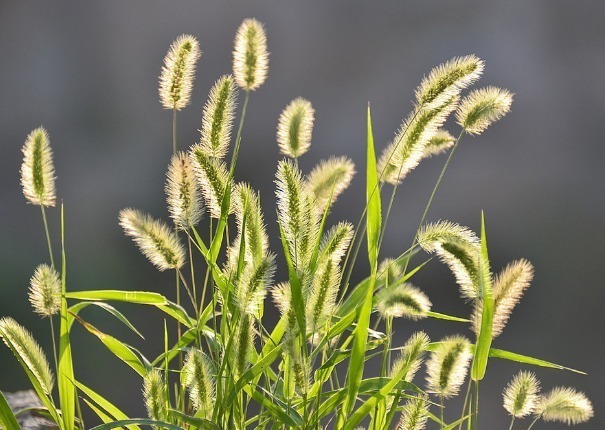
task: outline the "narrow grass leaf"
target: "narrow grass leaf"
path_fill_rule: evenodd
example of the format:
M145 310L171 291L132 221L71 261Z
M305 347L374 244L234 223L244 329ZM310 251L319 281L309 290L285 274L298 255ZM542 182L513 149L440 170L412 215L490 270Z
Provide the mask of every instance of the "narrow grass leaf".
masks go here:
M119 420L124 420L129 418L126 414L102 396L93 390L82 383L74 380L74 383L80 392L84 393L90 400L89 407L92 403L102 411L107 414L112 418L112 421ZM134 430L138 429L138 426L128 426L129 429Z
M162 295L157 293L142 291L131 291L109 290L92 290L90 291L85 291L69 292L65 294L67 298L72 299L91 301L103 301L107 300L124 302L136 304L161 305L167 304L168 300Z
M9 430L20 430L21 428L15 416L7 402L5 396L0 391L0 423L4 429Z
M492 348L491 347L489 353L490 357L503 359L510 361L542 367L550 368L569 371L580 374L585 375L587 374L585 372L536 358L508 351Z

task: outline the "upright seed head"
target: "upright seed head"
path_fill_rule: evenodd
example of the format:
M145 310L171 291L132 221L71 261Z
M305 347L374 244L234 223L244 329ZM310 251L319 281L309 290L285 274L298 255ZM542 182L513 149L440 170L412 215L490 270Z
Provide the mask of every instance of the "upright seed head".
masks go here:
M164 421L167 417L167 402L168 402L163 378L159 370L153 369L145 375L143 383L143 395L149 418L155 420Z
M402 379L407 382L412 382L423 361L424 355L429 346L430 339L425 332L420 331L413 334L406 342L401 350L400 356L393 362L390 373L391 377L393 377L405 369L405 375Z
M465 97L460 104L456 113L456 118L458 123L467 133L477 135L482 133L489 125L505 116L509 112L512 102L513 96L509 91L491 86L485 88L474 90Z
M584 393L576 391L574 388L566 387L557 387L542 397L535 411L544 421L555 421L576 425L587 421L594 416L593 407L591 401L586 397Z
M463 383L468 369L469 362L472 357L469 340L461 336L451 336L443 339L432 353L427 364L427 386L429 390L445 398L449 398L458 395L460 387Z
M195 175L194 169L189 157L184 152L180 152L172 157L167 174L167 179L165 189L167 196L167 202L170 215L178 229L186 230L193 226L197 225L202 216L202 202L199 187Z
M473 55L461 57L456 57L432 69L428 76L424 77L420 85L416 90L416 95L417 103L424 108L432 108L440 104L451 97L459 94L461 90L476 82L480 77L484 68L484 62Z
M204 152L200 146L196 146L191 149L190 156L193 163L198 181L206 207L208 208L212 218L221 218L223 200L225 196L226 188L232 186L227 167L224 161L210 156ZM228 213L231 213L232 205L227 208Z
M199 44L195 37L183 34L176 39L171 45L167 54L164 59L159 80L159 94L162 105L165 109L170 109L181 110L189 104L195 76L195 70L196 64L201 55Z
M37 267L30 281L29 298L31 304L35 312L43 317L49 317L57 313L60 309L61 293L61 282L60 277L56 270L45 264L42 264Z
M296 158L304 154L310 148L314 119L314 110L310 102L302 98L297 98L290 103L282 112L279 119L277 130L277 140L281 153L292 158Z
M29 331L20 325L13 319L5 317L0 320L0 336L19 361L22 361L27 368L39 382L45 394L50 396L54 383L54 378L49 364L41 348Z
M376 295L376 308L378 312L383 318L404 317L414 320L425 318L432 305L427 296L419 289L408 283L404 283L383 288Z
M253 316L259 316L259 311L265 299L267 288L271 285L275 268L275 255L269 254L257 264L249 264L245 267L241 276L236 285L236 300L241 312Z
M321 161L310 173L307 180L307 186L313 193L316 199L318 211L323 214L327 206L333 204L337 198L350 184L355 173L355 164L347 157L333 157L329 159Z
M204 152L211 157L220 158L224 158L228 151L235 114L237 91L233 77L230 75L224 75L214 85L211 90L205 106L202 118L201 139L199 144Z
M418 396L407 401L404 405L402 411L402 416L397 429L400 430L425 430L429 416L428 401L428 396L424 395L418 395Z
M263 25L255 19L248 19L244 20L238 29L234 43L233 64L234 77L238 86L247 91L253 91L259 88L267 78L269 57L267 49L267 41L265 31Z
M461 289L462 296L471 300L475 300L480 296L479 285L479 265L480 253L479 240L475 234L467 228L448 221L441 221L423 226L418 235L418 243L425 251L430 253L435 252L443 262L447 264L454 274Z
M454 146L455 138L447 131L443 129L438 129L433 136L428 142L424 150L423 158L427 158L444 153Z
M534 374L530 372L520 371L507 386L503 393L504 407L510 414L516 418L522 418L530 414L534 411L539 399L540 384Z
M507 323L514 308L520 300L525 290L529 287L534 275L533 265L528 261L524 259L520 259L512 262L505 267L500 274L497 275L493 283L494 312L493 319L493 331L492 335L494 338L500 335ZM471 318L472 322L472 327L475 333L479 333L481 324L482 306L482 301L475 301L475 310Z
M200 349L190 349L186 357L183 367L182 379L183 385L187 388L196 413L201 412L201 416L208 418L212 415L214 398L215 392L214 379L211 371L212 367L209 359Z
M185 263L185 251L176 233L163 222L152 218L134 209L127 208L120 211L119 218L120 224L123 228L126 234L131 237L145 256L161 271L168 269L179 269Z
M55 193L55 174L53 162L53 156L48 133L42 126L33 130L27 137L24 146L22 150L24 158L21 168L21 183L25 197L30 203L41 206L54 206L56 198Z

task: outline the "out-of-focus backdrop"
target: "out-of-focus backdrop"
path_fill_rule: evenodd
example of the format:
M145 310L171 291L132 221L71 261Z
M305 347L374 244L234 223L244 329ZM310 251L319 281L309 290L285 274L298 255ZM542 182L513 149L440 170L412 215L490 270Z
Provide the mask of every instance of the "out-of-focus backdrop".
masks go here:
M534 369L546 388L570 384L586 392L594 402L597 418L580 428L604 428L605 376L604 252L605 72L605 3L599 0L578 2L559 0L538 1L306 2L201 2L192 0L175 2L1 2L0 11L0 316L10 315L31 329L51 356L48 323L32 315L27 299L28 280L36 266L48 258L39 208L26 204L19 183L20 150L28 132L42 123L49 131L55 153L58 195L65 203L69 289L149 289L173 296L173 274L159 274L123 234L117 223L118 210L130 205L167 219L163 190L165 170L171 153L171 113L161 109L157 94L157 81L162 60L171 41L184 32L197 36L203 50L190 106L179 114L179 148L184 149L197 140L202 108L213 80L231 70L231 50L236 28L245 17L255 17L266 24L271 55L269 79L251 98L238 167L238 179L249 181L261 192L274 250L278 250L272 181L279 156L275 139L276 120L283 107L297 95L310 99L317 111L312 150L299 161L306 172L328 155L349 155L363 172L366 105L371 102L378 150L387 144L411 106L415 86L432 67L454 56L475 53L487 62L481 85L503 86L516 93L511 113L478 138L463 137L427 220L450 219L478 230L481 210L485 210L492 263L496 271L515 258L526 257L535 264L536 278L494 346L548 359L587 371L588 377L546 369ZM76 376L133 415L144 415L138 375L112 357L99 342L75 327ZM394 257L409 246L425 204L445 159L441 157L424 161L400 186L381 254ZM99 312L89 311L85 317L105 330L137 346L152 357L162 351L162 316L148 309L122 305L122 309L144 333L144 342ZM482 428L507 428L508 420L501 404L501 389L522 365L492 360L482 390ZM469 313L448 270L435 260L414 282L428 293L436 310L463 316ZM356 222L363 208L363 174L358 174L351 188L338 200L329 221L347 219ZM436 340L450 332L472 333L454 322L398 323L395 343L402 342L412 330L423 328ZM0 348L0 390L25 389L27 380L6 348ZM58 252L59 211L48 211L52 234ZM353 278L359 281L366 269L363 256Z

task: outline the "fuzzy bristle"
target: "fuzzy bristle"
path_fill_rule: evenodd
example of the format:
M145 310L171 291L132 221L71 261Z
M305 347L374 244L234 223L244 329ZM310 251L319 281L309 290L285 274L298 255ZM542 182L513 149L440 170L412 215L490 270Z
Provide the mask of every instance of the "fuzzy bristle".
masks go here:
M404 405L402 409L402 416L397 429L400 430L425 430L429 416L428 401L428 396L424 395L418 395L420 396L408 400Z
M576 425L587 421L593 417L594 413L592 404L585 394L569 387L557 387L542 397L536 409L536 414L540 416L543 420L548 422L556 421L565 423L569 425Z
M403 273L403 266L399 264L398 260L391 258L385 258L380 264L377 271L376 287L387 287L399 278Z
M152 218L148 215L144 214L137 210L129 208L121 211L119 215L120 224L123 228L126 234L131 237L145 256L161 271L168 269L179 269L185 263L185 251L176 233L163 222Z
M210 91L203 113L202 119L201 138L199 144L204 152L211 157L220 158L224 158L228 151L235 114L237 90L234 79L231 75L225 75L218 79Z
M0 336L19 361L21 361L34 376L38 381L44 393L50 396L54 383L54 378L49 364L41 348L29 331L20 325L13 319L9 317L0 318Z
M461 336L451 336L443 339L432 352L427 363L427 386L430 391L439 395L445 398L449 398L458 395L460 387L463 383L467 373L469 362L472 357L469 340Z
M191 150L189 155L193 163L199 185L204 199L205 205L209 210L210 216L217 219L221 217L223 199L227 188L232 186L226 164L221 160L210 156L204 152L200 146L194 146ZM230 214L232 210L232 205L227 209Z
M199 44L196 38L190 35L183 34L176 39L171 45L167 54L164 59L164 64L161 70L159 81L159 94L162 105L165 109L170 109L181 110L189 104L194 81L196 64L201 55Z
M514 308L520 300L525 290L530 286L534 273L533 265L528 261L524 259L520 259L512 262L505 267L500 274L497 275L493 283L494 312L493 317L493 331L492 336L495 338L501 334L507 323ZM475 303L475 310L471 318L474 331L478 333L481 325L482 305L480 300Z
M393 377L403 371L405 374L402 379L407 382L412 382L423 361L426 350L428 349L430 340L428 336L425 332L420 331L411 335L402 348L399 356L393 363L390 373L391 377Z
M480 296L479 285L479 266L480 254L479 239L470 229L448 221L440 221L423 227L418 234L418 244L427 252L431 253L435 252L445 264L450 267L460 287L462 297L473 300Z
M395 185L400 183L419 163L424 156L426 147L437 131L443 124L451 112L456 108L459 97L455 95L431 109L418 108L408 116L402 124L393 141L386 147L378 161L377 169L381 180Z
M310 173L307 180L307 186L312 191L315 196L318 210L323 214L328 204L333 204L341 193L349 186L355 173L355 164L347 157L333 157L329 159L321 161Z
M22 150L24 157L21 167L21 183L24 195L30 203L41 206L54 206L56 198L55 191L55 172L53 162L53 155L48 134L42 126L33 130L27 137Z
M269 54L267 50L267 41L265 31L263 25L255 19L245 19L238 29L234 43L233 62L233 70L235 79L238 86L248 91L253 91L259 88L263 84L267 77L268 72Z
M153 369L145 375L143 383L143 395L149 419L163 421L167 418L168 412L167 402L168 402L163 378L159 370Z
M257 264L250 264L245 267L241 276L236 285L236 300L241 312L254 316L259 316L259 311L265 299L267 289L271 285L275 268L275 255L269 254Z
M440 129L435 132L432 138L428 142L424 151L423 158L427 158L438 155L442 154L447 151L454 146L455 140L454 136L450 134L447 130Z
M379 314L384 318L392 318L405 317L412 320L418 320L426 317L426 313L431 309L432 304L426 295L419 289L408 283L401 284L383 288L376 295L376 308Z
M530 372L521 371L512 379L503 392L503 403L504 407L510 414L516 418L522 418L532 413L535 409L539 398L540 384L535 375Z
M169 213L175 224L179 229L186 230L198 224L202 217L202 205L201 196L194 169L189 157L184 152L180 152L172 157L167 174L167 178L165 189Z
M481 134L489 125L505 116L509 112L512 102L513 96L509 91L491 86L470 92L462 101L456 113L456 118L458 123L467 133L475 135Z
M310 147L312 135L314 119L314 109L309 101L299 97L295 99L286 106L282 112L279 119L277 129L277 140L281 153L292 158L296 158L307 152Z
M424 108L431 108L438 105L453 96L459 94L461 90L476 82L480 77L484 68L484 62L472 54L464 57L456 57L432 69L428 76L424 77L420 85L416 90L416 99L418 104Z
M197 414L208 419L211 417L213 409L215 388L214 383L214 378L211 371L211 364L209 359L200 349L190 349L186 357L183 367L182 380L184 385L189 391L189 396L193 404L194 409Z
M49 317L59 312L61 299L61 281L60 276L56 270L45 264L42 264L37 267L30 281L29 300L35 312L43 317Z

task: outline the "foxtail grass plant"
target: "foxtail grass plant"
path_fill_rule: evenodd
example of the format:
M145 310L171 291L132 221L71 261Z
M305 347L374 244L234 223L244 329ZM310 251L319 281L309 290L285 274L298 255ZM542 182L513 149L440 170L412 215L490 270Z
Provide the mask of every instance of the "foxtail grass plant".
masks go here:
M29 331L9 316L0 319L0 336L23 369L42 405L40 412L62 430L127 428L208 429L402 429L479 429L479 387L491 360L502 360L530 366L580 372L564 366L494 346L522 296L533 280L534 267L529 261L517 258L496 275L489 257L484 215L479 232L446 219L427 222L428 213L457 147L465 139L482 134L511 109L512 93L490 86L463 93L480 78L486 64L474 55L453 58L429 71L416 90L414 102L391 141L377 158L369 106L367 111L366 160L360 174L366 178L365 207L356 224L332 219L330 211L358 173L354 162L346 156L330 157L306 173L297 162L311 149L315 112L310 100L295 97L275 120L277 133L274 149L285 157L276 165L275 196L261 196L276 203L281 250L271 249L259 191L236 177L239 148L244 143L245 119L251 93L259 90L268 77L269 58L265 27L255 19L246 19L236 31L232 71L216 79L205 103L191 98L200 50L196 37L182 34L171 44L161 69L159 92L162 107L173 111L173 154L167 161L165 192L169 218L165 221L138 209L126 208L117 214L119 224L155 269L175 271L176 295L171 295L159 284L150 291L126 289L75 291L68 287L65 242L65 211L61 206L60 264L55 264L53 243L44 210L56 206L55 174L49 133L37 127L25 138L21 182L26 201L41 207L49 258L37 266L31 278L29 296L34 312L51 322L54 367ZM579 425L594 416L590 400L576 389L560 387L542 395L536 374L522 370L503 391L503 406L511 417L509 429L538 427L543 420ZM140 402L147 410L147 417L131 417L74 373L71 331L82 329L104 345L120 361L140 377ZM425 158L448 154L408 249L396 257L382 256L381 247L398 187ZM119 308L125 302L162 312L165 330L149 338L163 345L163 352L154 357L89 323L83 310L100 308L139 335ZM430 297L414 276L436 264L438 259L449 268L469 309L468 317L448 315L433 308ZM428 317L457 323L457 333L433 341L421 330L404 339L394 334L394 321L401 318L410 326ZM177 148L177 112L192 104L201 112L200 131L199 141L183 151ZM8 430L18 429L17 416L0 393L0 425ZM370 271L356 286L349 281L360 254L367 254ZM452 399L465 392L463 409L451 411ZM238 87L244 96L238 121ZM505 428L483 421L481 428ZM93 417L98 422L86 425L83 416ZM264 317L277 314L277 322ZM58 337L53 327L59 321Z

